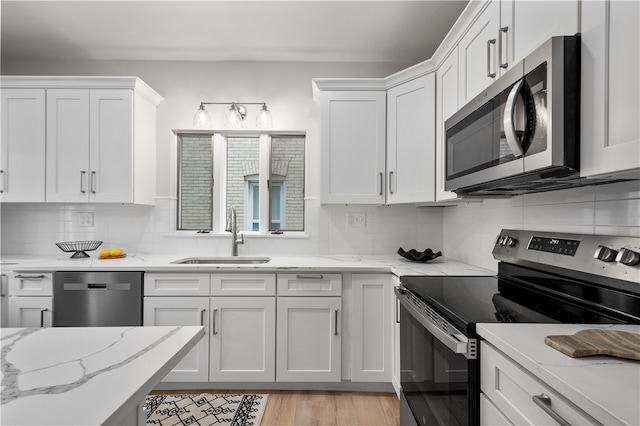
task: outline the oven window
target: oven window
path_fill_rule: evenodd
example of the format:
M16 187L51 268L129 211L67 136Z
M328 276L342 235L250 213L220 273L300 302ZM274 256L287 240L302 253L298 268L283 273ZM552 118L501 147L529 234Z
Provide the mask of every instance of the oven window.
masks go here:
M401 306L401 345L400 349L401 381L402 390L418 425L469 425L470 414L469 367L470 360L466 359L463 355L454 353L424 328L405 308Z

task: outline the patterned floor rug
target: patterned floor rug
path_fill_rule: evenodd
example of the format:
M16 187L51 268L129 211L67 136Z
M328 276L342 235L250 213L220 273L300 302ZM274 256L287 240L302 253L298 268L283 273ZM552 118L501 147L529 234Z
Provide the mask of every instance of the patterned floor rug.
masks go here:
M256 426L260 425L268 396L267 394L203 394L160 394L147 396L144 404L148 426L168 426L191 425L207 426L211 425L230 426Z

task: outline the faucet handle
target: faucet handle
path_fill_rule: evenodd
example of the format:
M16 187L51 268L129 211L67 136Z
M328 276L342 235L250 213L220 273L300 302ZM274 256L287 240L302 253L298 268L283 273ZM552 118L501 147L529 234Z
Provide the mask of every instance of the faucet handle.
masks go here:
M235 243L238 244L244 244L244 237L243 233L240 233L240 239L236 239Z

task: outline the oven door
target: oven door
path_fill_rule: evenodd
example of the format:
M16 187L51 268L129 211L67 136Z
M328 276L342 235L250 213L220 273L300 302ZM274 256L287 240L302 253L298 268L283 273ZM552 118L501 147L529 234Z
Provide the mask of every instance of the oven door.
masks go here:
M441 331L430 329L424 325L424 318L416 317L414 307L399 295L400 302L400 379L402 391L401 406L401 425L477 425L479 420L479 375L477 359L469 359L467 353L462 353L460 341L451 337L452 341L448 341Z

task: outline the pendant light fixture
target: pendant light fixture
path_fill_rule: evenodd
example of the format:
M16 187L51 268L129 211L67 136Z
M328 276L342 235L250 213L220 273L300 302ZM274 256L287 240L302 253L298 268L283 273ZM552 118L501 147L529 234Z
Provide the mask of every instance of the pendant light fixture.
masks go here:
M231 128L241 128L242 124L246 117L247 113L246 109L243 105L263 105L256 117L256 127L262 129L268 129L273 127L273 120L270 112L264 102L259 103L247 102L240 103L236 102L201 102L199 107L194 117L193 123L196 128L210 128L212 124L211 118L208 112L205 108L205 105L217 104L218 105L231 105L225 117L225 126Z

